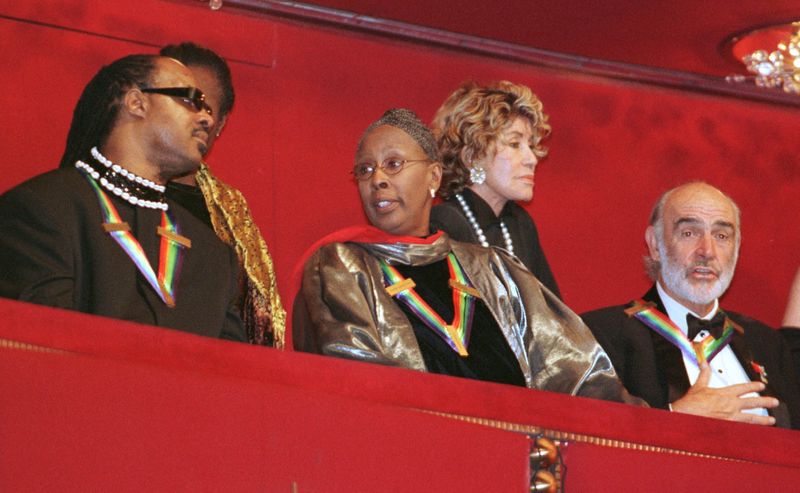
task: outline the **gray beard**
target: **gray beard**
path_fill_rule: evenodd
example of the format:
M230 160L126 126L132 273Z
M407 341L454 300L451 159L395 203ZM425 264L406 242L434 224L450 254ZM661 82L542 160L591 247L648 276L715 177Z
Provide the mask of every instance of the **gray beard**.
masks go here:
M684 299L696 305L707 305L712 303L727 290L732 280L735 270L735 261L729 269L723 266L718 279L711 283L692 284L687 279L690 270L698 264L692 265L687 269L675 264L667 254L666 250L660 243L659 252L662 259L660 274L665 286L672 292Z

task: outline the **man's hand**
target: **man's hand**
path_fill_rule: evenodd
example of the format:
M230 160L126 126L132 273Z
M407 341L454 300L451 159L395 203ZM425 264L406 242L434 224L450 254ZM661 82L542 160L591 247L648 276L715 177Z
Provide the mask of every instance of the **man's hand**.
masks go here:
M761 408L773 408L779 406L779 401L772 397L740 397L743 395L754 392L762 392L766 386L760 382L753 382L732 385L720 388L712 388L708 387L712 371L707 363L703 363L700 367L699 377L696 382L683 397L672 403L671 407L673 411L720 419L770 426L775 424L775 419L770 416L764 416L741 412L748 409Z

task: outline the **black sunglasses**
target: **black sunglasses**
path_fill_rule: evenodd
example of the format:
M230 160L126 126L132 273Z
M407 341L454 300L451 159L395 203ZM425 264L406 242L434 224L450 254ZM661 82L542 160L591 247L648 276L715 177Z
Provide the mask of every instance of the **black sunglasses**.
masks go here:
M206 102L204 93L200 89L193 87L170 87L168 88L143 88L139 90L144 93L153 93L180 98L186 103L191 105L197 111L205 110L210 115L214 114L211 108Z

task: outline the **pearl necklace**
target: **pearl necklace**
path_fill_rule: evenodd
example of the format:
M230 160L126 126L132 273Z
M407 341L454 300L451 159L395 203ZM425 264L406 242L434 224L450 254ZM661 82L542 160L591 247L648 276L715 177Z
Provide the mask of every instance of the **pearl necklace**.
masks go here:
M454 194L469 222L477 236L480 244L484 247L489 247L489 244L483 230L478 223L474 215L463 196L460 194ZM500 226L506 249L510 254L514 255L514 249L512 240L510 234L504 221L500 220Z
M96 147L92 147L91 152L92 156L106 167L117 173L118 173L127 178L131 181L142 185L146 188L148 188L160 193L164 193L167 187L155 183L147 179L140 177L116 164L115 164L99 152L99 151Z
M87 173L104 188L133 205L165 211L169 208L164 196L165 187L135 174L112 162L100 153L94 146L91 150L92 156L100 163L104 165L105 169L79 160L74 164L77 168Z

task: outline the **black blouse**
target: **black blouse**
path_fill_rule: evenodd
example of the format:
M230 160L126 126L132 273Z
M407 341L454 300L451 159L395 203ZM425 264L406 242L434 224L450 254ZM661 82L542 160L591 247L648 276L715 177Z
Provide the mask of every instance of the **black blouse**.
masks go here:
M192 186L174 182L168 182L165 194L167 198L176 202L182 206L198 219L205 223L208 227L213 229L209 212L202 193L199 187Z
M395 299L411 323L425 363L429 372L474 379L523 386L527 385L516 358L494 318L481 300L477 300L472 318L471 333L467 346L468 356L463 358L456 352L436 333L419 319L402 301ZM418 266L394 265L405 277L413 279L416 284L415 289L419 296L448 323L453 320L454 311L452 293L448 283L450 276L446 259L428 265Z

